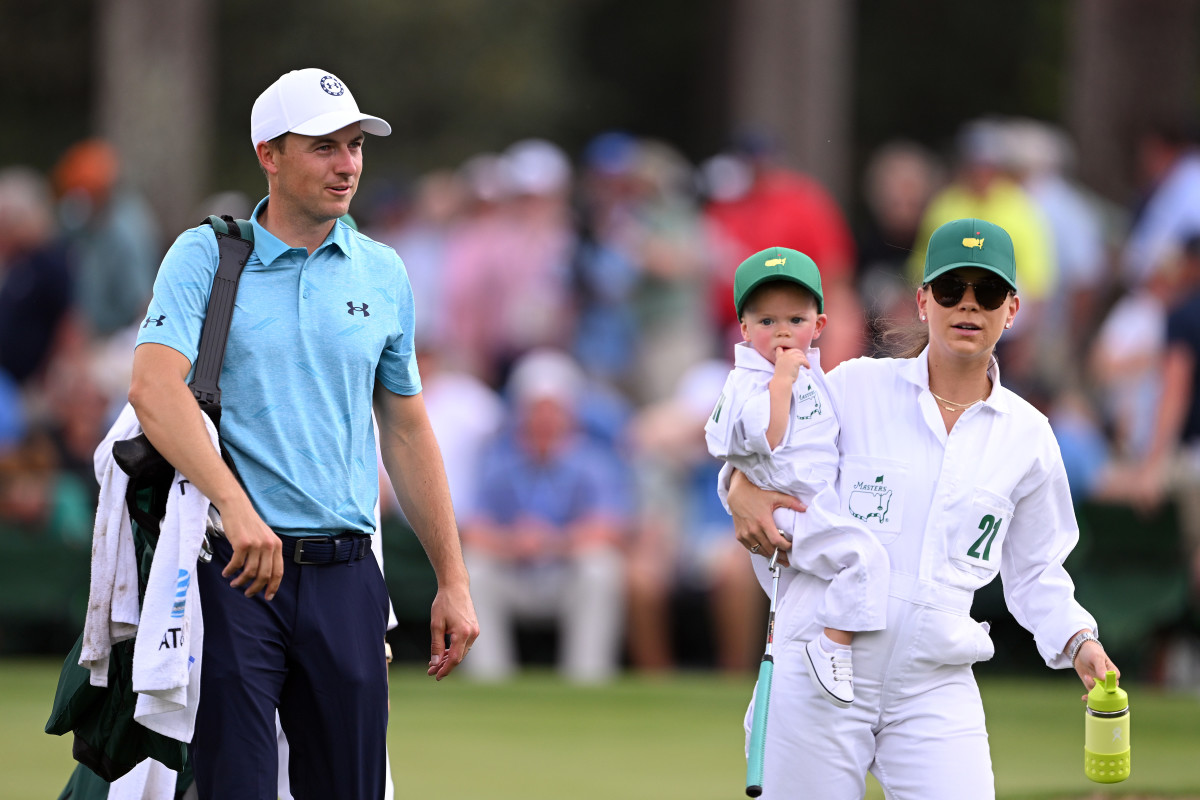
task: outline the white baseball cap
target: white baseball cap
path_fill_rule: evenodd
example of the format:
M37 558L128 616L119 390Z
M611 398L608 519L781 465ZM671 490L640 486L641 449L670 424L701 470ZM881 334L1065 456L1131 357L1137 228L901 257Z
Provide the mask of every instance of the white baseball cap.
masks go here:
M292 71L280 77L259 96L253 105L251 117L252 146L289 132L312 136L319 136L333 132L359 121L364 132L384 137L391 133L391 127L384 119L361 113L348 87L329 71L313 68Z
M556 145L544 139L525 139L512 144L503 154L512 188L516 194L543 196L556 194L568 188L571 176L571 164L564 152Z
M549 347L533 349L522 356L513 368L507 383L508 394L513 403L519 406L527 406L538 400L548 399L570 409L574 408L583 397L586 387L586 377L582 370L570 356L561 351Z

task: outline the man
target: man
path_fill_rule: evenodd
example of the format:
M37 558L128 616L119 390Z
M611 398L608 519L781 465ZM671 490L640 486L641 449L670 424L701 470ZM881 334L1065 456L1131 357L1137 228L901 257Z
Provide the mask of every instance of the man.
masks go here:
M1176 278L1176 297L1167 310L1164 351L1159 374L1161 388L1147 451L1130 475L1121 475L1128 480L1134 505L1150 512L1172 497L1178 504L1184 552L1190 566L1194 596L1200 602L1200 365L1200 233L1185 238Z
M76 284L75 303L81 319L95 338L106 341L128 327L137 319L149 296L158 261L163 253L158 220L145 198L124 180L123 166L114 145L101 139L86 139L73 145L61 156L52 173L59 214L66 240L70 247Z
M255 248L241 277L221 378L225 401L220 434L240 475L234 475L208 440L200 412L185 383L195 356L217 259L216 239L204 226L182 233L164 259L135 353L130 398L149 441L220 510L225 537L214 541L214 560L197 568L205 628L201 693L192 752L200 798L276 798L276 708L293 752L290 781L296 798L380 798L384 783L387 694L384 639L388 603L385 583L368 546L377 491L371 397L381 419L381 448L394 488L433 565L440 586L432 605L430 675L442 679L461 661L478 632L442 462L424 407L412 340L414 300L403 265L395 253L341 223L360 181L364 134L389 135L389 124L360 112L346 84L324 70L304 69L285 74L256 100L251 117L252 141L270 190L252 214Z
M474 508L465 513L463 534L481 616L489 634L472 655L468 675L487 682L509 678L517 668L516 621L555 620L559 629L559 671L568 680L586 685L614 679L619 666L622 630L624 580L621 548L630 520L630 496L624 477L626 470L611 446L582 431L583 404L588 400L585 375L575 362L562 351L545 348L529 352L516 363L506 387L512 404L511 426L484 453Z
M1029 313L1029 300L1040 304L1049 296L1056 282L1057 270L1052 238L1043 218L1031 197L1008 173L1009 142L1000 123L992 119L979 119L966 123L957 136L958 170L951 182L933 196L923 216L915 244L909 259L909 275L914 284L919 284L925 264L927 243L934 230L949 220L964 218L994 220L1012 236L1017 255L1026 317Z
M49 188L44 179L34 171L19 166L0 169L0 376L19 387L34 386L37 378L44 375L55 349L71 319L71 305L74 287L68 255L62 243L56 240Z
M1120 259L1120 277L1125 285L1135 287L1143 285L1166 260L1183 247L1187 239L1200 229L1200 153L1196 127L1190 120L1158 120L1147 125L1136 138L1135 149L1142 196L1133 211L1133 217Z
M825 283L825 306L830 316L840 321L822 339L822 363L827 370L846 360L862 355L866 322L853 285L855 242L840 205L820 182L783 164L777 143L760 133L751 131L739 136L728 164L732 176L740 174L741 179L730 180L725 187L713 186L705 214L716 234L720 253L715 262L722 265L710 283L710 306L729 346L741 340L740 323L733 315L728 299L732 292L735 266L755 252L777 245L801 251L820 265Z
M1003 228L1012 238L1021 289L1022 311L1012 330L999 342L1000 360L1006 364L1005 382L1020 394L1031 391L1043 375L1054 377L1062 373L1044 363L1049 352L1046 309L1058 284L1058 270L1052 234L1034 200L1010 174L1010 143L1003 126L997 119L985 118L967 122L959 132L957 143L959 161L957 171L950 183L935 194L924 213L916 242L909 259L909 277L915 285L920 285L926 259L927 243L935 230L951 220L970 218L989 220Z

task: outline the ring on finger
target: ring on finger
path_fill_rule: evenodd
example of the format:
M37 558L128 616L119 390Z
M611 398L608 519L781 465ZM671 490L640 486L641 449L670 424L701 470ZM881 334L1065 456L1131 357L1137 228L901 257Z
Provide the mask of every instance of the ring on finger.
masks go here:
M760 549L761 545L757 544L756 544L749 549L751 553L757 553Z

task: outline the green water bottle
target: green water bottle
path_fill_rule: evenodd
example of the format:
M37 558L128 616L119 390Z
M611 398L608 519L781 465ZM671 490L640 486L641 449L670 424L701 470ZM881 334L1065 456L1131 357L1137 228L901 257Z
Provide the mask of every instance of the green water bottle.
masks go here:
M1127 693L1116 685L1116 672L1109 670L1103 682L1097 682L1088 694L1085 722L1085 775L1094 782L1113 783L1127 779L1130 774L1130 719Z

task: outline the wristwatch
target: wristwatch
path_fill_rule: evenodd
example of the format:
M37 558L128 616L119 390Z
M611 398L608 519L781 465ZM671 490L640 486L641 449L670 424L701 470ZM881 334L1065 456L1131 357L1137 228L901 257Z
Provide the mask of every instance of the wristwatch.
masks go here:
M1076 634L1070 641L1067 648L1071 665L1074 666L1076 658L1083 644L1088 641L1095 641L1099 643L1099 638L1087 629Z

